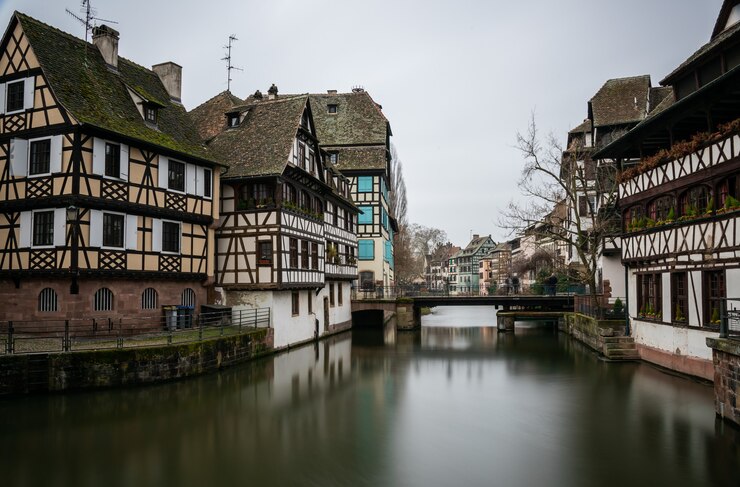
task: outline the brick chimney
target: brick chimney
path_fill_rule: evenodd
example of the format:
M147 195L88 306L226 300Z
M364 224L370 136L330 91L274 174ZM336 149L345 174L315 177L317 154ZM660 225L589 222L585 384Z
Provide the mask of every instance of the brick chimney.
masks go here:
M475 240L479 239L480 235L478 234L474 234L473 236L473 240Z
M119 32L105 25L102 25L93 29L93 44L97 47L101 54L107 65L117 70L118 64L118 54Z
M165 62L152 66L152 70L158 75L170 97L174 101L181 102L182 67L174 62Z

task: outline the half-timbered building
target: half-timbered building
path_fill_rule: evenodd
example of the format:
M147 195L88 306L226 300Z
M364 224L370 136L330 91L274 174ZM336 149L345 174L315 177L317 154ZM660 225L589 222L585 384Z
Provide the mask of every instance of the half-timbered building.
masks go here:
M272 309L275 348L279 348L309 340L351 325L350 293L351 281L357 279L357 239L355 235L357 210L349 198L348 180L326 163L316 135L310 102L307 95L278 96L274 84L265 98L258 92L243 101L228 92L223 92L195 109L190 114L206 144L229 166L222 178L220 219L216 235L216 300L236 311L243 308L268 307Z
M181 67L171 62L148 69L118 56L118 32L103 25L94 29L92 44L22 14L15 12L0 43L0 263L0 320L25 320L131 316L160 316L162 304L196 306L207 303L207 286L213 281L213 223L218 217L219 166L200 139L180 101Z
M620 164L619 206L623 214L622 260L628 271L629 312L631 319L631 330L643 358L670 368L711 379L713 375L711 350L706 346L705 338L717 335L722 298L740 296L740 170L740 2L728 0L724 4L710 40L660 83L673 88L674 95L662 110L650 116L626 134L596 153L596 157L613 159Z
M334 89L326 94L310 94L318 137L329 156L329 161L350 181L352 201L359 207L357 231L359 249L358 254L359 286L363 288L378 286L390 286L394 284L394 265L393 236L398 226L389 209L390 173L390 138L392 134L390 124L379 106L364 89L357 88L350 93L337 93Z

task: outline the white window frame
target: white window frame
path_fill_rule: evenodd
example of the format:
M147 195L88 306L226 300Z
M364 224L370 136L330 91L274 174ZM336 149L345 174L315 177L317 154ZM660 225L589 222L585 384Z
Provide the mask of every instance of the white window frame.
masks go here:
M66 218L66 211L64 208L60 209L52 208L35 209L31 211L30 226L30 231L29 248L34 249L52 249L56 248L57 244L64 245L64 243L60 243L58 233L60 229L58 219L59 215L63 213ZM34 242L35 218L35 214L45 212L53 212L52 233L52 244L48 245L35 245Z
M32 139L28 139L27 143L26 166L26 176L30 178L37 177L44 177L52 175L52 163L54 144L51 136L46 136ZM49 172L43 173L31 174L30 171L32 148L32 143L42 141L44 140L50 140L50 149Z
M163 254L172 255L182 255L182 222L174 220L161 219L159 227L160 234L159 236L160 248L159 252ZM163 246L164 242L163 233L164 223L173 223L178 225L179 232L178 238L179 242L178 247L178 251L176 252L164 250Z
M166 169L164 177L164 189L174 193L186 195L188 187L188 164L180 160L168 158L167 159ZM175 189L169 187L169 174L170 164L173 162L178 163L183 165L184 174L183 177L183 191Z
M129 151L130 149L128 145L117 141L95 137L93 143L93 173L98 175L105 179L117 181L128 181L129 175ZM105 150L106 144L119 145L119 176L110 176L105 174Z
M26 78L14 80L5 83L5 97L3 105L3 110L6 115L10 115L25 112L26 108L26 91L27 87ZM7 111L8 91L10 85L18 82L22 83L24 88L24 100L22 108L18 110L11 111Z
M201 196L205 199L212 200L214 191L213 170L210 168L202 167L200 173L202 176L199 185L201 192ZM210 173L210 195L205 195L205 173L206 171Z
M116 250L122 250L126 249L127 237L127 229L128 219L126 214L124 213L108 211L101 211L101 229L100 227L101 234L101 249ZM109 246L104 246L104 236L105 216L106 214L122 216L124 221L123 228L123 245L119 247Z

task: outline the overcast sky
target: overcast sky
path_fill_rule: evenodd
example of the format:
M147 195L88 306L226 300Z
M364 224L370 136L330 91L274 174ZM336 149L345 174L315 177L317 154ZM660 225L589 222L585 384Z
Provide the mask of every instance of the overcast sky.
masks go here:
M233 50L233 64L244 69L234 73L231 92L241 97L276 84L282 93L323 92L328 89L347 91L361 85L380 103L393 128L393 141L403 162L408 192L410 221L444 229L455 244L464 246L471 233L490 234L498 241L507 237L496 225L499 209L518 194L516 185L522 161L514 146L516 131L524 131L533 110L541 131L554 133L561 138L586 117L587 101L609 78L650 74L654 85L708 40L722 0L535 0L507 2L499 0L226 0L145 0L92 0L98 17L118 21L113 27L120 31L119 54L146 67L170 60L183 66L183 102L189 110L227 88L223 46L231 33L238 37ZM6 23L15 9L83 38L85 29L64 10L80 11L79 0L0 0L0 19Z

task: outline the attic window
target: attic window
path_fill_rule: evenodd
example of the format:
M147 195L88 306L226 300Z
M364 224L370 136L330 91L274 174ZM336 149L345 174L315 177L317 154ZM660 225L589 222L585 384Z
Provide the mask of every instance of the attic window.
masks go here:
M230 127L235 127L239 125L240 121L240 117L238 113L230 113L228 114L227 115L227 126Z
M335 165L337 164L338 160L338 153L334 152L330 152L329 155L330 162Z
M331 114L336 114L337 112L337 105L335 104L329 104L328 107L328 113Z
M24 107L24 81L22 80L17 82L8 83L7 88L7 101L6 112L12 112L22 110Z
M146 104L144 107L144 117L146 121L156 125L157 122L157 111L156 107L150 104Z

